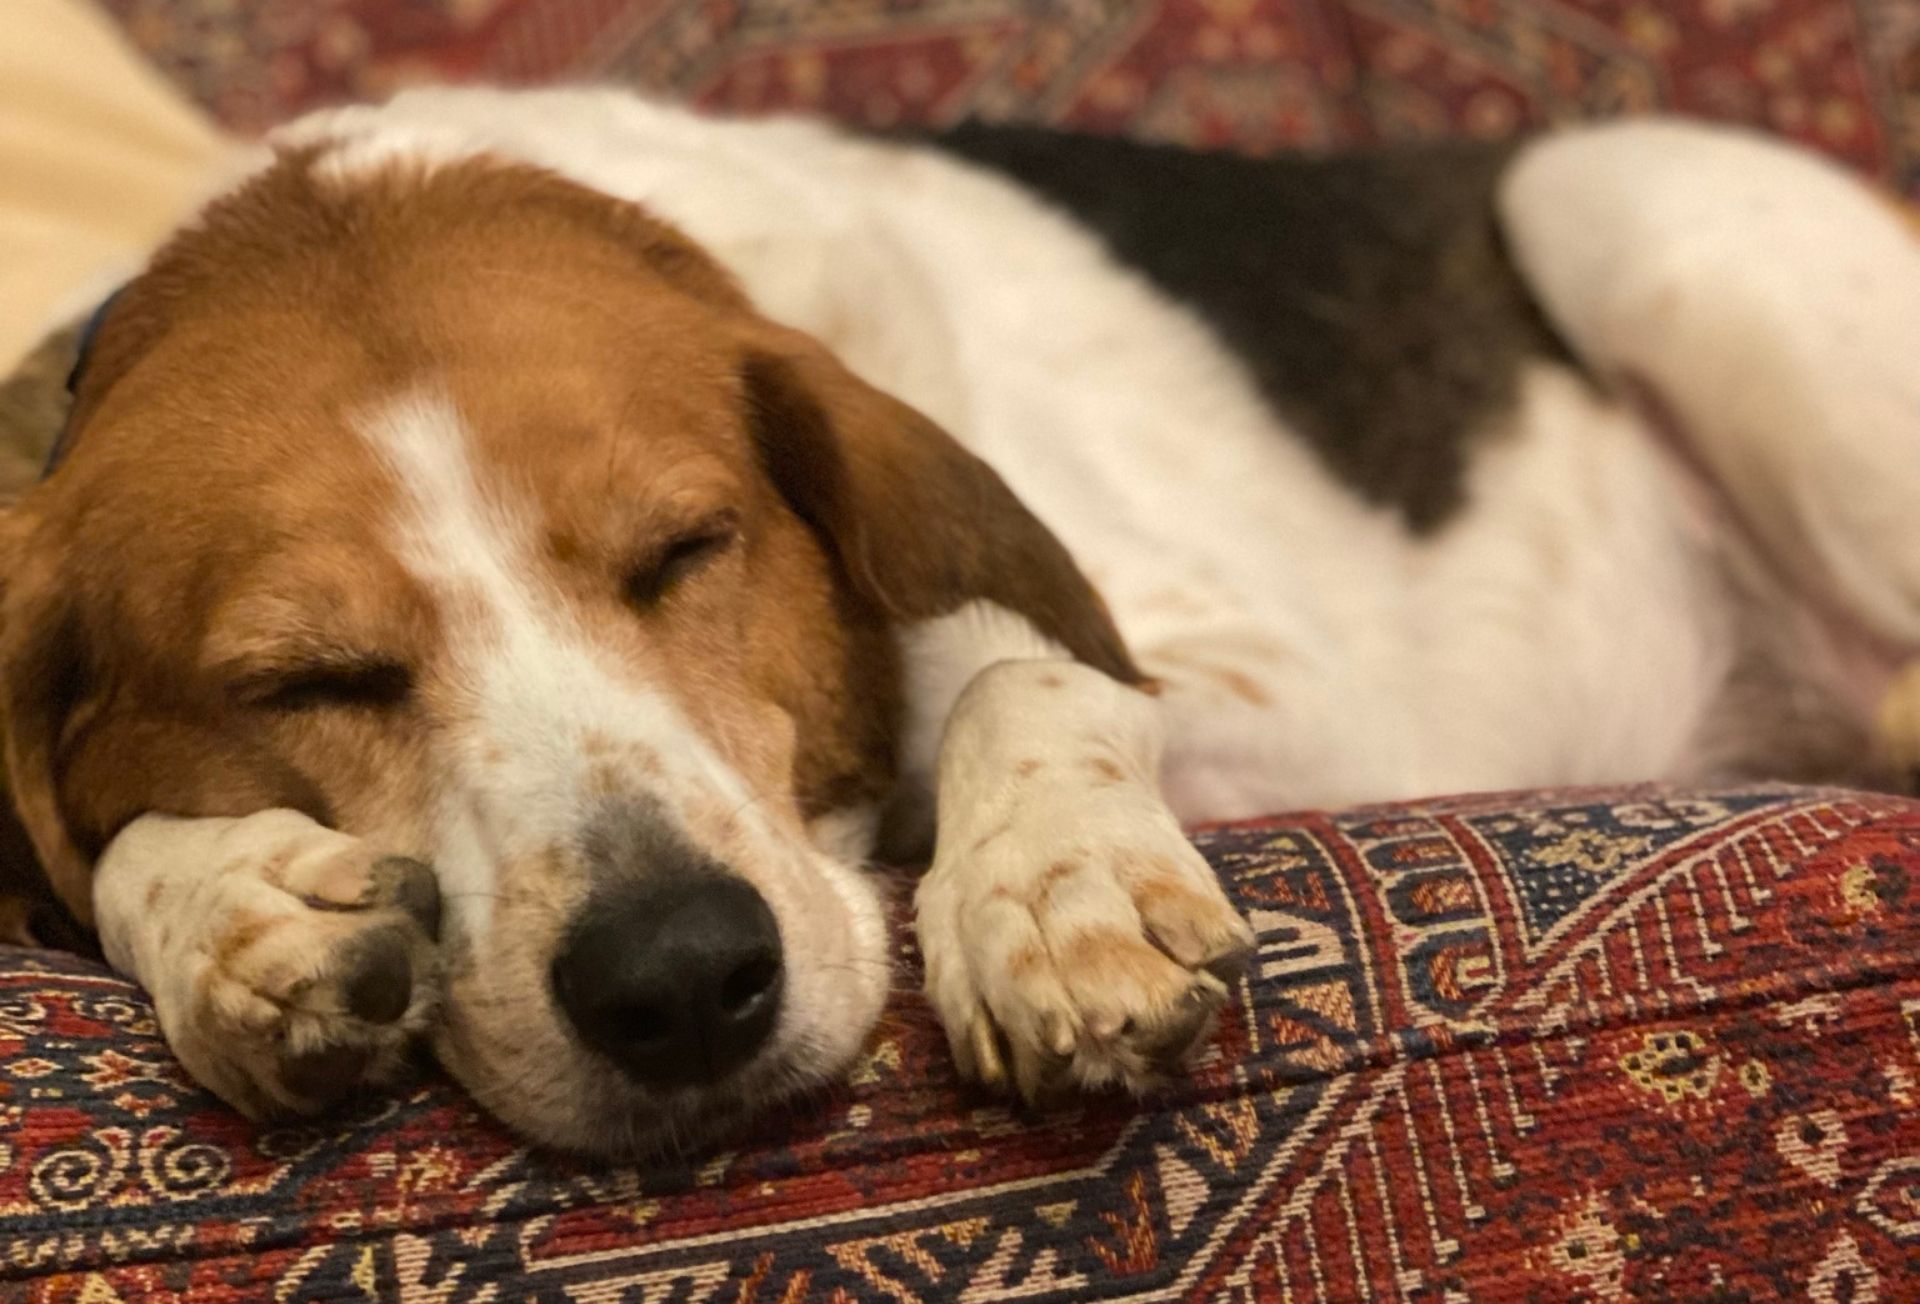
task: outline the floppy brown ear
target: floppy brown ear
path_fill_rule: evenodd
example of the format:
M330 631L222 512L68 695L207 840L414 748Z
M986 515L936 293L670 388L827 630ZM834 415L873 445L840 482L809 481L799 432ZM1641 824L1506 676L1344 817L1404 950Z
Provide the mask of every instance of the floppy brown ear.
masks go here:
M754 439L770 476L794 510L825 540L853 589L899 624L941 616L971 601L988 601L1021 615L1076 658L1128 684L1145 684L1103 602L1061 543L1031 514L993 470L920 412L858 379L822 346L799 332L757 323L749 332L743 373Z
M33 540L22 508L0 514L0 756L4 759L7 794L53 894L81 924L92 924L92 867L113 837L133 819L150 812L190 816L242 816L273 808L294 808L325 824L333 820L326 798L306 776L277 755L240 721L223 716L217 703L134 692L111 658L113 632L104 621L90 622L55 546ZM0 880L14 868L0 864Z
M27 545L31 522L19 507L0 514L0 758L4 763L7 797L38 858L40 871L55 894L82 923L91 924L91 859L74 844L60 808L55 755L60 734L87 694L87 660L72 600L44 560L36 561ZM25 877L30 867L9 866L8 877Z

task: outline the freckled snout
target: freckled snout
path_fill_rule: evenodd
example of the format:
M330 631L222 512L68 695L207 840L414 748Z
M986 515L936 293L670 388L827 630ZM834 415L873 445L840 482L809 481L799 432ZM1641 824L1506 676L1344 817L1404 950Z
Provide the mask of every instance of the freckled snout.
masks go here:
M664 1088L712 1085L753 1058L775 1030L784 986L784 965L779 927L767 902L750 883L694 852L664 828L652 809L620 808L597 822L588 843L602 880L582 906L552 962L553 993L579 1038L645 1087Z

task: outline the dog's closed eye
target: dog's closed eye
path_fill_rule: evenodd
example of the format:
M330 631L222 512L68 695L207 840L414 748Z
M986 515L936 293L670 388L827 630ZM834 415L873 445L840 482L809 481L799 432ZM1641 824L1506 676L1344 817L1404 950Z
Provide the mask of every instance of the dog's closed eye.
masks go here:
M241 690L249 704L262 709L281 712L307 711L329 707L382 710L402 705L412 692L412 674L406 666L392 660L366 660L315 664L266 675L248 682Z
M737 538L737 527L732 517L721 517L678 535L629 571L624 582L624 593L629 602L642 610L656 605L678 585L723 553Z

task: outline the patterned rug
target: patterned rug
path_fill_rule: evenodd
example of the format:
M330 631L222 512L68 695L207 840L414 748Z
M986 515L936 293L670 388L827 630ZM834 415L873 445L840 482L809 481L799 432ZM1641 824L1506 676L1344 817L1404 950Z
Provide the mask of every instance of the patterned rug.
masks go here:
M774 1119L736 1149L684 1166L597 1173L526 1153L441 1083L320 1126L257 1133L186 1083L156 1037L150 1008L128 985L85 963L13 953L0 962L0 1297L29 1299L838 1300L1209 1298L1457 1301L1601 1299L1911 1301L1920 1289L1920 803L1769 789L1698 796L1646 790L1463 800L1262 822L1202 834L1201 843L1260 933L1256 970L1190 1084L1143 1109L1116 1100L1029 1120L960 1089L917 986L917 960L903 947L900 986L880 1034L846 1090Z
M218 115L236 126L257 128L323 101L380 95L417 80L608 80L744 110L802 106L871 125L1008 115L1203 144L1320 146L1435 134L1503 135L1544 122L1664 107L1760 125L1799 139L1920 195L1920 5L1913 0L1044 0L248 0L103 0L143 48Z

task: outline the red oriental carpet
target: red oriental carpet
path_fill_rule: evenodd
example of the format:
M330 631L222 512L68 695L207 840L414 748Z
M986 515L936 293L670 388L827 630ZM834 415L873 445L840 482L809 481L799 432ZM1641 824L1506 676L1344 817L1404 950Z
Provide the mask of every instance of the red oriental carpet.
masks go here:
M845 1089L774 1118L731 1151L680 1165L598 1172L527 1153L443 1082L314 1127L257 1132L182 1079L137 991L76 959L0 951L0 1300L638 1300L653 1301L1235 1299L1287 1301L1920 1301L1920 803L1765 788L1707 795L1651 791L1494 797L1259 822L1199 838L1260 931L1260 960L1193 1079L1163 1099L1025 1119L958 1086L903 944L895 999L868 1056ZM231 126L255 130L311 106L427 80L610 80L746 111L798 106L873 125L1009 115L1207 146L1335 146L1430 133L1503 135L1546 122L1664 106L1762 125L1920 194L1920 5L1911 0L418 0L102 0L154 59Z
M1649 791L1464 800L1263 822L1205 833L1200 841L1260 933L1256 970L1191 1083L1143 1109L1118 1100L1025 1120L957 1085L903 945L897 994L879 1037L845 1091L775 1118L735 1149L683 1166L596 1172L528 1154L442 1083L321 1126L256 1133L181 1078L136 991L87 963L12 952L0 975L0 1297L29 1299L846 1300L1185 1298L1551 1301L1586 1299L1904 1301L1920 1294L1920 803L1768 788L1698 796Z
M1201 144L1259 148L1353 144L1375 139L1461 133L1502 136L1548 122L1662 108L1751 123L1793 137L1920 196L1920 5L1911 0L1064 0L379 0L103 0L145 50L227 123L256 129L323 102L380 95L422 79L530 83L586 79L617 82L740 111L806 107L862 124L945 123L969 115L1015 117Z

